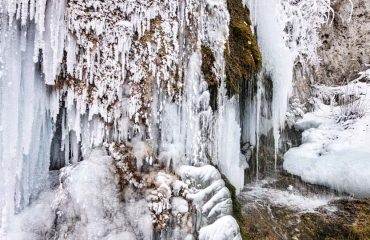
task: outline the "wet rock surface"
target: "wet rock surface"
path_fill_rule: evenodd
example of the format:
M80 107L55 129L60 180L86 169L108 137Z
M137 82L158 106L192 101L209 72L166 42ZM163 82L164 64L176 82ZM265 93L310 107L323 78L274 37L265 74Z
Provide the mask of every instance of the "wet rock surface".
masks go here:
M357 199L337 193L327 188L309 184L302 183L298 178L285 175L280 175L275 179L263 180L257 184L248 185L240 195L239 199L243 206L243 212L246 216L245 226L248 230L250 239L261 239L278 240L282 239L307 240L317 239L330 240L347 239L362 240L366 240L370 239L370 199Z

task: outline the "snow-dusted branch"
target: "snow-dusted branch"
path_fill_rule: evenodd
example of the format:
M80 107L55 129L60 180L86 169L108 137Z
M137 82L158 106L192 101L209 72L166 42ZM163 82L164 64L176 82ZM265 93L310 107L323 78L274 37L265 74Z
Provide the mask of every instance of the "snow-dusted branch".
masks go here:
M334 17L334 11L331 7L331 0L281 0L281 6L284 13L281 20L286 23L286 39L290 48L294 51L297 56L298 60L304 64L307 63L317 64L319 60L317 53L317 48L321 43L319 33L321 27L325 24L331 24Z

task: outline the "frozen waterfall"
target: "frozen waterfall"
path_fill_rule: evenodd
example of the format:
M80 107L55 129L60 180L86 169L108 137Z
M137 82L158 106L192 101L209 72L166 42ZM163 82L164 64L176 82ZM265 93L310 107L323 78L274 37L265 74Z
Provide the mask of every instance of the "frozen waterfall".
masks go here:
M118 236L142 239L240 239L243 233L238 226L240 220L232 217L232 198L243 189L246 177L259 179L260 149L265 144L260 138L271 135L276 169L281 131L284 127L292 85L294 64L297 59L304 63L317 61L315 52L318 42L317 29L331 18L330 0L323 0L314 5L274 0L187 0L117 0L104 2L100 0L2 0L0 6L0 238L6 239L30 237L16 233L24 231L37 239L42 235L63 239L72 239L88 236L92 239L111 239ZM29 216L42 207L46 225L31 221ZM135 214L139 214L146 226L140 226L135 219ZM12 226L13 222L30 227L25 230ZM255 170L257 176L248 176L247 168ZM307 15L301 15L300 8L306 9ZM132 202L137 202L142 209L135 208ZM51 176L60 178L50 183ZM100 196L100 190L108 196ZM83 191L93 185L90 191ZM70 227L77 224L79 229ZM304 28L294 28L298 24Z
M230 99L226 94L224 50L228 35L229 16L226 1L195 1L181 2L173 0L159 1L129 1L119 0L108 3L92 0L65 1L24 0L20 1L1 1L0 6L1 21L0 62L0 155L1 171L0 178L1 236L5 237L14 218L36 199L47 184L49 169L56 169L77 163L89 155L92 149L108 142L133 143L137 169L159 163L171 170L185 164L198 166L211 163L217 166L240 191L244 183L244 169L246 165L240 158L240 141L239 106L237 98ZM211 70L219 84L217 112L210 107L210 93L201 68L203 59L201 49L204 45L210 49L215 60ZM149 141L152 155L142 154L146 146Z

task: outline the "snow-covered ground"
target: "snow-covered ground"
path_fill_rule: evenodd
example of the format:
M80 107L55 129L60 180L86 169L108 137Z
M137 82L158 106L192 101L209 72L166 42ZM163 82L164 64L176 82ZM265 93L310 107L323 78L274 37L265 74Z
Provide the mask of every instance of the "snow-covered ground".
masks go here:
M301 177L303 181L315 184L324 185L339 191L348 193L358 197L370 197L370 83L361 82L356 80L345 86L339 87L331 87L319 86L315 87L315 111L304 115L304 117L295 124L295 128L303 130L302 145L298 147L290 149L284 156L284 169L290 173Z

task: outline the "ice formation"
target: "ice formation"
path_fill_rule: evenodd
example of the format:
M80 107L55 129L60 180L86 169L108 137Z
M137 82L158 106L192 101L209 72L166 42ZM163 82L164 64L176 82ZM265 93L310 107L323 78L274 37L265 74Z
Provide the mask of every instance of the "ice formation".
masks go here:
M277 154L279 150L279 143L281 130L285 127L286 118L288 107L288 100L291 95L293 87L293 71L295 64L299 63L305 66L312 64L317 64L317 48L321 43L319 37L319 29L325 24L329 24L333 16L333 11L330 6L330 0L314 1L254 0L244 0L244 3L248 6L251 11L251 16L258 39L258 43L261 50L263 61L263 67L257 81L257 94L250 100L250 104L244 109L246 117L242 118L243 124L249 127L244 127L242 135L243 142L248 142L257 148L257 178L258 180L259 144L261 135L268 135L271 128L274 140L275 156L275 170L277 166ZM272 90L272 97L269 96ZM268 85L272 83L272 87Z
M14 213L18 212L34 198L39 191L43 188L43 184L47 178L50 154L50 147L52 135L52 126L50 114L48 113L50 93L41 76L41 67L39 63L33 61L34 53L39 43L37 39L40 33L39 24L26 25L25 20L28 9L16 8L15 2L1 1L0 6L1 21L0 34L0 135L0 162L1 166L0 175L0 205L1 229L6 228ZM42 7L38 5L35 12L31 10L30 15L36 23L43 21L43 17L39 17L39 12ZM22 24L11 23L10 19L16 13Z
M129 178L121 179L132 174L137 174L126 169L126 175L120 174L120 163L127 163L127 161L122 161L121 157L127 157L127 153L123 154L110 147L112 156L108 156L105 149L94 149L84 161L64 168L60 173L58 184L41 194L37 201L33 202L26 210L14 217L13 224L8 229L4 239L43 239L43 237L57 239L80 239L86 237L92 239L195 239L194 233L199 232L201 239L241 239L238 225L230 214L232 210L230 194L224 183L218 170L208 164L200 167L181 166L177 172L180 177L160 171L153 170L150 175L144 176L140 184L136 185L134 180L124 182ZM123 184L128 184L122 194L120 190ZM33 218L36 213L41 218ZM217 232L209 230L216 228ZM157 235L153 233L156 228Z

